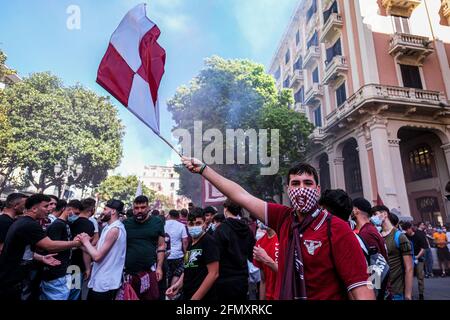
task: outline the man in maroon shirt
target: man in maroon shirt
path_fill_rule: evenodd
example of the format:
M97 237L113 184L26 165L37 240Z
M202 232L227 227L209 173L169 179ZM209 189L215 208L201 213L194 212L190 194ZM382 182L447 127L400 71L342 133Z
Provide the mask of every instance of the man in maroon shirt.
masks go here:
M279 263L280 277L277 277L276 290L276 299L296 299L329 300L358 299L375 300L375 295L368 285L367 263L357 240L347 223L338 218L334 218L325 210L320 210L318 204L320 189L316 170L308 164L300 164L290 169L288 175L288 191L293 208L271 203L267 203L251 195L237 184L223 177L197 159L183 157L183 162L187 169L194 173L199 173L227 197L250 212L253 216L263 222L276 231L279 238Z
M370 214L372 207L369 201L363 198L358 198L353 201L353 207L352 218L356 223L356 229L359 230L358 234L363 240L368 247L368 248L375 247L380 254L387 260L388 259L386 246L385 241L374 225L370 221Z

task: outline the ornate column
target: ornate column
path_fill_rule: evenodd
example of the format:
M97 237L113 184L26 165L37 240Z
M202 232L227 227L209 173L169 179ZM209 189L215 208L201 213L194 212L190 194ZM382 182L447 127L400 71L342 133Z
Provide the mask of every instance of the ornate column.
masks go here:
M368 201L372 203L374 199L373 198L373 193L371 179L370 168L367 150L366 146L368 138L364 129L364 125L356 129L356 133L358 146L357 149L359 154L359 158L361 171L361 176L363 187L363 192L364 196Z
M446 161L447 169L450 176L450 144L445 144L447 145L442 145L441 148L443 149Z

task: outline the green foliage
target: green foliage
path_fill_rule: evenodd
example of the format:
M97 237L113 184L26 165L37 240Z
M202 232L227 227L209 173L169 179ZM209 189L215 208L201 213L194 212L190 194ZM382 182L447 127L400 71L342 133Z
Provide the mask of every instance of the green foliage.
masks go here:
M84 168L81 180L77 182L79 186L94 187L106 178L108 170L113 169L119 165L122 154L123 125L118 117L117 110L107 98L101 97L80 85L68 88L64 86L59 78L49 73L35 73L23 81L5 89L0 99L0 116L2 111L6 114L11 130L7 143L1 146L5 152L2 156L0 167L5 168L26 168L34 174L28 176L32 184L41 192L53 185L61 185L62 181L54 178L54 164L59 163L65 164L67 158L72 155L75 159L75 163L81 163Z
M110 176L103 181L99 186L97 190L99 194L102 201L107 201L111 199L117 199L122 201L126 204L132 204L135 197L136 191L138 187L139 181L137 176L133 175L124 177L119 175ZM149 189L144 185L142 185L142 194L147 196L150 202L154 201L156 197L154 191Z
M194 121L203 121L203 131L213 128L220 130L225 138L226 129L280 129L280 162L281 166L279 174L283 174L289 165L304 159L304 152L307 148L307 138L312 130L312 126L307 120L305 116L289 108L293 103L292 90L277 91L273 77L264 72L264 66L247 60L228 60L215 56L205 60L205 68L200 71L199 75L192 79L188 86L180 86L173 98L168 101L168 107L176 124L173 129L187 129L193 137ZM224 175L234 180L253 194L263 197L279 194L281 189L281 180L279 175L271 176L260 176L260 165L215 165L214 168ZM180 194L191 198L195 203L199 204L201 200L201 179L188 173L180 167L175 169L180 175ZM203 148L210 143L205 141ZM184 150L185 155L190 150Z

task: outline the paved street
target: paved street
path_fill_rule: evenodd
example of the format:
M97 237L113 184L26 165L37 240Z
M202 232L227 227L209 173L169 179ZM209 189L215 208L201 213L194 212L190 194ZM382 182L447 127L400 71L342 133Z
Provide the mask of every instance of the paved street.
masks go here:
M443 278L439 277L425 279L425 292L424 296L426 300L450 300L450 277ZM413 298L418 300L417 280L418 279L414 278L414 285Z

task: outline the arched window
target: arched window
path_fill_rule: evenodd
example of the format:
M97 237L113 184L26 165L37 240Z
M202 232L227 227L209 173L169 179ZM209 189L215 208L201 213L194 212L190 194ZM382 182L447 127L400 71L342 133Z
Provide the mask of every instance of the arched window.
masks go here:
M343 149L344 165L344 170L346 190L350 195L360 193L363 191L360 166L359 155L357 149L357 142L353 139L347 143Z
M330 173L328 160L328 155L325 154L320 158L319 163L320 181L321 189L324 190L331 189Z
M411 179L414 181L425 179L433 177L432 166L431 148L427 145L416 146L418 147L409 152L409 157L410 171Z

